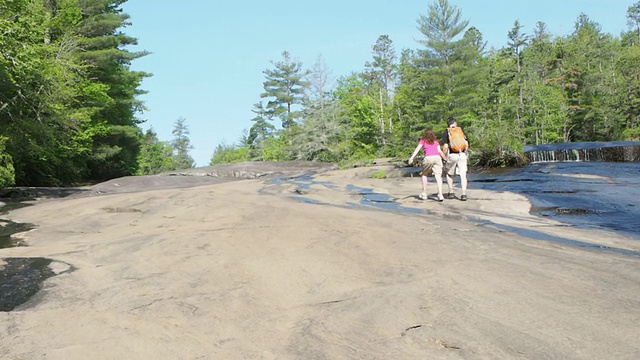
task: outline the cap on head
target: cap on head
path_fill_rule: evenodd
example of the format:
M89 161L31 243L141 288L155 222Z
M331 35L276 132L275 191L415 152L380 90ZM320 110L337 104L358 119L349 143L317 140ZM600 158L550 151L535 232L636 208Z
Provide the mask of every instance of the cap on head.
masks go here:
M455 122L456 124L456 119L452 116L450 116L447 120L448 125L450 126L454 124Z

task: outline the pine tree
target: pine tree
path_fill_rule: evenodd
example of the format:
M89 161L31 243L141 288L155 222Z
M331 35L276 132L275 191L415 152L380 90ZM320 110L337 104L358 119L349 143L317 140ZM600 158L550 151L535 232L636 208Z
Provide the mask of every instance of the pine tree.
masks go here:
M195 167L195 163L189 152L193 147L190 143L188 126L186 124L186 118L181 117L176 120L172 133L174 137L171 143L171 145L174 150L175 165L176 169L186 169Z
M127 0L78 0L82 16L82 20L77 29L79 36L79 47L84 50L77 55L87 67L87 77L92 79L92 86L106 89L107 102L103 104L98 112L92 116L92 125L96 129L89 164L90 177L102 180L136 173L140 134L139 121L135 116L144 107L136 96L145 93L139 89L142 80L150 74L144 72L132 71L130 67L132 61L146 55L148 52L129 52L125 46L137 44L136 39L118 30L128 24L129 16L121 11L120 5Z
M288 128L295 124L302 116L302 112L296 108L296 105L301 105L303 100L305 88L309 85L304 78L309 72L302 69L302 63L298 61L293 60L288 52L284 51L282 54L283 60L278 62L272 62L275 68L263 70L266 80L263 84L265 90L261 95L262 98L270 98L266 105L266 108L270 117L279 118L284 129Z

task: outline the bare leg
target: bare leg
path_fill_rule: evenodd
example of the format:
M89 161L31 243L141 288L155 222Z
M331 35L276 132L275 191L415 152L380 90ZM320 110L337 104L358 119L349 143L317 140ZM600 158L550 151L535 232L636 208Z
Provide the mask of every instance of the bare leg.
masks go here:
M443 194L442 193L443 186L442 177L436 175L435 178L437 186L438 196L438 198L442 198Z
M423 192L425 195L429 195L427 193L428 181L428 177L424 175L422 175L422 186Z

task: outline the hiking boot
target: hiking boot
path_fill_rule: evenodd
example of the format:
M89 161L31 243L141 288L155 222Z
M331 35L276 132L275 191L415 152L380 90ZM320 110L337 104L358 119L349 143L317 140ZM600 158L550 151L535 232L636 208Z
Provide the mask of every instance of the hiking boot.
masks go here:
M455 199L456 197L454 193L451 192L447 193L444 197L447 199Z
M467 201L467 195L461 195L461 196L460 200L463 201Z
M425 193L421 193L419 196L420 199L423 200L427 200L428 198L427 194Z

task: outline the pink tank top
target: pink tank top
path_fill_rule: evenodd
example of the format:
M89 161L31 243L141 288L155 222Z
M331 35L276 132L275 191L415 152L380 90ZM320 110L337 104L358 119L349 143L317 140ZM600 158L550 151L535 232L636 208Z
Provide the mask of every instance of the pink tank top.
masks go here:
M425 154L425 156L439 155L438 149L440 146L439 142L436 139L433 144L428 144L425 140L421 138L420 143L423 147Z

